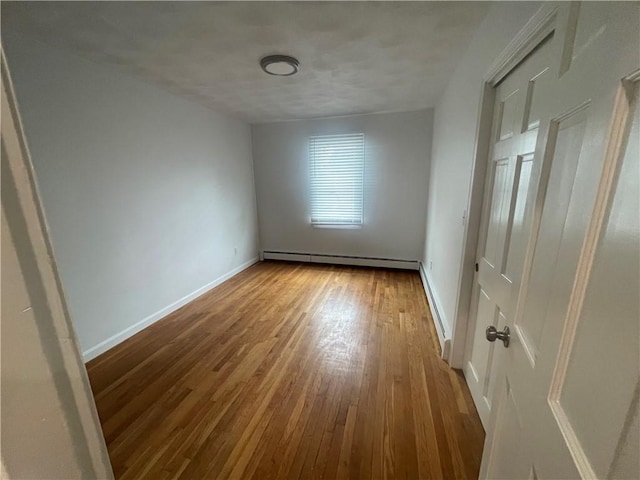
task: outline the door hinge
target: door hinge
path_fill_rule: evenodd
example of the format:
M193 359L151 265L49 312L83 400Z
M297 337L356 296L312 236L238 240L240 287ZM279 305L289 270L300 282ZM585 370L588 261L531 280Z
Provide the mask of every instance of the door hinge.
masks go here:
M478 272L479 270L479 264L477 263L475 263L475 271Z

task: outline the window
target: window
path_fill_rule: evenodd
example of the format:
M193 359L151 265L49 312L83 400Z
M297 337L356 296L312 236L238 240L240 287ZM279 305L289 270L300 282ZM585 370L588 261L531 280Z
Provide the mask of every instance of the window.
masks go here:
M363 187L364 165L364 134L349 134L347 135L316 136L310 137L309 148L311 191L311 224L316 225L361 225L363 221Z

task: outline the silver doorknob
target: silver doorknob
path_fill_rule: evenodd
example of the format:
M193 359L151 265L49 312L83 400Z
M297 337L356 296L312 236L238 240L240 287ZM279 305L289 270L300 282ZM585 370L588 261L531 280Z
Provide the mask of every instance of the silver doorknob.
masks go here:
M510 331L508 326L505 326L503 331L499 331L493 326L489 326L486 330L486 339L491 342L495 342L498 339L502 341L505 347L509 347L510 335Z

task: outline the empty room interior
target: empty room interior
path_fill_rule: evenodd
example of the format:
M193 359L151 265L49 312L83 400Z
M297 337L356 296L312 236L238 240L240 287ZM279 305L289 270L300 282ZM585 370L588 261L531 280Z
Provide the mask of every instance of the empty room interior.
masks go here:
M586 479L640 479L640 186L640 2L285 2L75 2L3 1L1 5L2 75L1 478L14 479Z

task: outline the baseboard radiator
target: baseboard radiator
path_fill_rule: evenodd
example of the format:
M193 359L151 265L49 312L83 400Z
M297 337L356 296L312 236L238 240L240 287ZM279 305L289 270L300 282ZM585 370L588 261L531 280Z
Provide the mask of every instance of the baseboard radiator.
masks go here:
M443 360L448 360L451 341L450 334L445 327L436 301L435 300L435 296L432 290L422 263L420 261L419 268L420 275L434 323L434 324L438 337L441 348L442 356Z
M268 260L276 260L313 263L360 266L379 267L385 268L419 270L419 262L412 260L404 260L367 257L336 255L292 252L272 251L263 251L261 254L261 259Z

